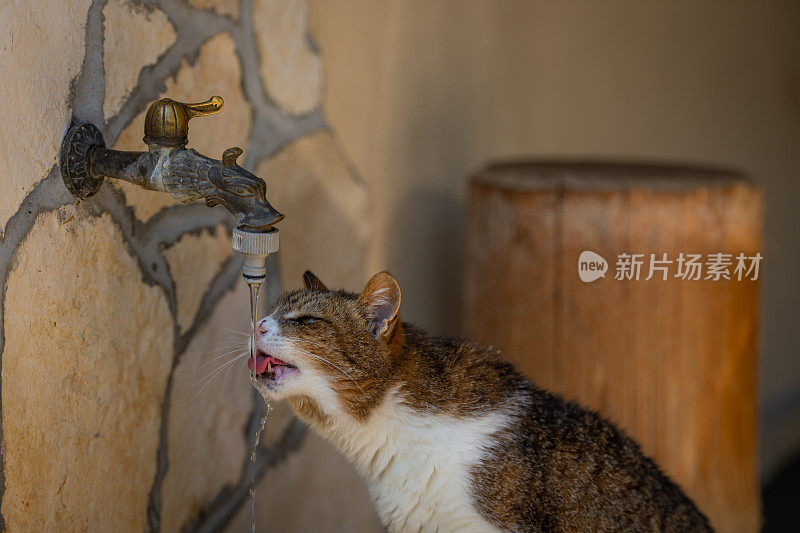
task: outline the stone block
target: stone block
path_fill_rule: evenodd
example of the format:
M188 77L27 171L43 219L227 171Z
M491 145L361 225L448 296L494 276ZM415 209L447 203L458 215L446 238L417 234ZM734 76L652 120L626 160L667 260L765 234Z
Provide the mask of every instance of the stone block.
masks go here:
M0 109L0 144L4 153L0 160L0 174L3 178L4 189L0 199L0 228L4 227L9 218L17 211L22 200L40 180L44 178L58 159L61 141L71 119L70 98L72 80L78 75L84 55L85 27L90 0L77 0L73 2L54 2L45 9L36 2L5 1L0 9L0 69L2 73L3 101Z
M268 93L283 110L291 114L300 114L309 112L320 105L322 85L322 70L321 59L312 46L308 31L308 3L304 0L255 0L253 7L253 17L256 37L261 59L261 73Z
M146 529L148 495L154 478L162 404L173 352L172 317L162 289L142 283L137 261L129 254L121 233L106 214L96 219L77 212L72 220L65 214L76 209L71 207L41 215L16 253L7 284L5 307L5 348L2 357L2 417L5 490L1 510L9 531L117 530L138 531Z
M231 242L231 235L221 223L214 230L206 229L197 234L185 234L175 243L163 252L169 266L171 276L175 283L178 325L181 333L185 333L193 323L196 314L210 283L220 270L224 263L232 253ZM245 324L249 328L249 317Z
M356 291L364 281L364 267L371 230L368 213L369 197L367 189L342 157L334 140L328 132L322 131L300 139L285 147L271 158L258 164L258 174L268 181L268 198L287 218L281 225L281 249L279 253L282 286L286 288L302 285L302 273L309 268L331 287L343 287Z
M104 59L105 81L104 115L108 119L115 115L119 110L130 92L137 85L140 69L154 63L176 39L175 30L165 14L156 8L126 0L112 0L103 8L104 22Z

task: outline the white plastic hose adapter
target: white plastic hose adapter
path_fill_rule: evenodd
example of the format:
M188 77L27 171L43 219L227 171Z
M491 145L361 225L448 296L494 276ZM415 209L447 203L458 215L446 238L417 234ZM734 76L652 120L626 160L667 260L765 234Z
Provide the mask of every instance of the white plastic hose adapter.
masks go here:
M269 254L279 251L279 242L278 229L272 228L266 232L255 232L234 228L232 240L232 249L244 255L243 278L249 284L260 284L266 281L266 259Z

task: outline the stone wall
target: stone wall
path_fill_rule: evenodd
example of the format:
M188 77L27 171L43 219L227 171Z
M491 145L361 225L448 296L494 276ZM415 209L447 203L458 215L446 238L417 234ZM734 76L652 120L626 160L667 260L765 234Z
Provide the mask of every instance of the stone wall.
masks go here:
M255 427L263 407L251 390L243 361L225 364L245 348L249 320L247 288L240 278L241 260L230 248L231 216L222 208L210 209L201 204L178 205L167 195L107 182L95 197L78 203L65 189L56 165L61 139L73 118L99 125L109 147L142 150L143 114L150 102L164 96L194 102L219 94L226 101L222 113L191 123L189 146L217 159L231 145L245 149L244 165L267 179L269 200L286 214L279 257L271 261L266 300L274 300L280 288L299 285L301 272L311 266L330 284L352 287L362 284L369 233L365 217L370 192L353 170L326 121L321 102L323 78L322 59L307 31L308 5L302 0L75 0L45 4L13 0L0 7L0 68L3 72L0 141L0 275L4 287L2 303L2 432L1 525L10 531L55 530L128 531L249 531L248 488L257 483L258 530L299 531L320 523L341 530L380 530L360 479L331 448L312 435L281 405L271 412L256 464L247 461Z

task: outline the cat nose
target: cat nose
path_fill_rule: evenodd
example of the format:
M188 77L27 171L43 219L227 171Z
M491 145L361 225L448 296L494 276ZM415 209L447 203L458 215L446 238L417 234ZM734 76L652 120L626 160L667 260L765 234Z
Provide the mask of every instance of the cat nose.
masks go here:
M261 319L257 324L257 328L256 329L257 333L263 334L267 332L266 324L265 323L265 319Z

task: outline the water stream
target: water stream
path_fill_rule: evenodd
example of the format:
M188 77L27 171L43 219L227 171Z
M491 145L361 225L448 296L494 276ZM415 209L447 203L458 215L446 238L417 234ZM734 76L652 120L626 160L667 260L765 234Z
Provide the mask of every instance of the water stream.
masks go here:
M254 444L251 452L250 459L251 465L255 466L256 454L260 441L261 433L263 432L266 422L267 416L271 410L271 406L267 403L265 406L265 410L257 429ZM255 533L255 499L256 491L255 487L256 479L256 475L255 468L251 468L252 474L251 485L249 491L251 511L251 533Z
M250 348L251 366L251 379L255 384L256 374L256 324L258 316L258 295L260 287L260 284L249 284L250 296L251 328Z
M260 442L260 438L265 426L268 414L272 409L265 397L265 404L264 411L255 435L253 447L251 451L250 458L252 477L250 480L250 487L249 492L251 512L251 533L255 533L255 499L256 491L255 487L256 479L256 473L255 464L257 451ZM256 325L258 317L258 295L261 284L250 284L251 337L250 342L251 351L250 355L251 359L251 380L255 386L256 374Z

